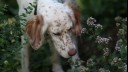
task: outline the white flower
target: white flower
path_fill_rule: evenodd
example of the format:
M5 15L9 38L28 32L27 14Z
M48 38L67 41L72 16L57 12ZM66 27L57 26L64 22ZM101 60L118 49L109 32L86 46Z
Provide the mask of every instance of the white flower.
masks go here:
M116 23L116 26L119 27L120 25L120 23Z
M103 50L104 52L104 56L108 56L109 54L109 49L108 48L104 48Z
M103 38L99 36L97 36L96 41L97 43L102 44L108 44L111 39L111 37L107 38Z
M92 66L96 63L93 61L93 58L92 60L91 58L87 60L87 66Z
M94 24L96 21L96 19L91 17L87 19L87 25L90 26L94 25Z
M121 48L118 46L116 46L115 49L117 51L121 51Z
M80 72L85 72L89 70L89 68L87 67L81 66L80 68Z
M82 28L81 33L86 33L87 28L86 30L86 28Z
M103 68L101 68L100 67L99 72L110 72L110 70L107 70Z
M95 28L99 29L103 29L103 26L100 24L95 24Z
M124 72L127 72L127 65L128 64L124 63Z
M121 51L121 48L120 43L124 42L121 40L123 39L121 39L117 41L115 48L116 51Z
M125 46L125 50L127 51L127 46Z
M116 63L118 59L116 56L113 60L113 62L115 62Z

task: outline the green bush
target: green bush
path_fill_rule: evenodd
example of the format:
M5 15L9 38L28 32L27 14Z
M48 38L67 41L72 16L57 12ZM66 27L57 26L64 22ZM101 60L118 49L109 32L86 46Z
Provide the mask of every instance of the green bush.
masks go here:
M8 15L7 17L5 13L6 11L7 5L4 5L1 1L0 4L0 71L3 72L17 72L18 70L19 68L20 70L20 63L19 59L20 61L19 57L21 56L18 56L19 54L18 55L20 48L21 50L20 43L21 45L20 41L21 29L20 31L19 21L18 17L12 18L8 18Z
M87 21L87 26L85 26L89 29L86 29L86 32L84 36L86 36L87 39L84 40L90 39L88 41L89 41L93 40L90 45L92 45L93 45L94 49L92 50L95 50L94 54L92 53L90 57L90 59L89 57L85 64L85 71L88 72L126 72L127 70L127 61L126 63L127 59L127 36L126 38L127 32L127 18L116 17L115 19L116 23L115 23L118 29L116 30L118 31L117 34L117 40L115 45L114 48L111 48L111 44L113 39L110 37L106 37L102 36L102 38L99 33L100 33L100 30L104 29L102 25L98 24L95 24L96 20L94 18L90 17ZM90 50L92 48L89 46ZM109 35L104 35L107 36ZM86 54L88 54L87 52ZM101 53L98 53L99 52Z

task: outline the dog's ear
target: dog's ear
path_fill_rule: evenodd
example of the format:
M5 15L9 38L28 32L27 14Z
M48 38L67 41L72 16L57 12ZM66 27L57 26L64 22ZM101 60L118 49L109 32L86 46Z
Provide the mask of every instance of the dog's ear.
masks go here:
M75 17L74 23L73 30L72 30L74 34L78 35L79 37L81 34L81 32L82 28L80 22L80 13L79 9L75 8L72 8L74 15L74 19Z
M43 22L43 17L40 15L35 15L34 17L27 22L25 31L30 40L29 41L32 48L36 50L41 47L43 39L42 31L42 27L44 23Z
M71 19L73 23L73 29L72 30L74 34L78 36L82 34L81 33L82 28L80 22L80 10L78 8L74 7L73 7L69 4L67 4L70 9L72 10L72 14L71 11L69 14L68 12L70 19L71 17Z
M81 24L80 24L80 11L77 6L76 3L74 0L72 4L72 0L70 1L65 2L65 5L68 6L72 10L72 12L68 13L70 18L70 17L73 23L73 29L72 29L73 33L78 36L81 35L81 30L82 30ZM73 12L73 13L72 13Z

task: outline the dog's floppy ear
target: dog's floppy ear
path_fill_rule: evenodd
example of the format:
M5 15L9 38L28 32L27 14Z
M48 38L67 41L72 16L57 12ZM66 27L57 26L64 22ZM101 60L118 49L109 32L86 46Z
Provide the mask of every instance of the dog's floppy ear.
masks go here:
M81 30L82 30L81 24L80 24L80 10L79 10L75 0L68 0L65 3L66 6L68 6L72 10L72 12L68 13L70 18L70 17L74 25L73 25L73 28L72 30L74 34L78 36L81 35ZM73 13L72 13L73 12Z
M75 8L72 8L74 15L74 19L75 17L74 23L73 30L72 30L75 34L79 36L80 34L81 36L81 32L82 28L80 22L80 13L79 9Z
M41 29L43 25L43 17L40 15L35 15L33 18L28 21L26 27L25 31L28 36L30 40L29 39L31 47L35 49L36 50L41 47L43 39L43 35L41 34L41 30L43 29Z
M74 7L69 4L67 4L70 9L71 9L73 13L68 13L74 25L73 24L73 29L72 30L74 34L78 36L82 34L81 33L82 28L80 22L80 10L78 8Z

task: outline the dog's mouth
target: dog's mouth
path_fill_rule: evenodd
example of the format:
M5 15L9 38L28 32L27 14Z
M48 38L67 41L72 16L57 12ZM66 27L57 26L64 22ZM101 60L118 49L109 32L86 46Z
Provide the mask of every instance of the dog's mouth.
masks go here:
M60 56L64 57L65 58L69 58L77 54L77 50L75 45L72 43L61 45L57 44L59 43L54 43L54 46L58 52Z

